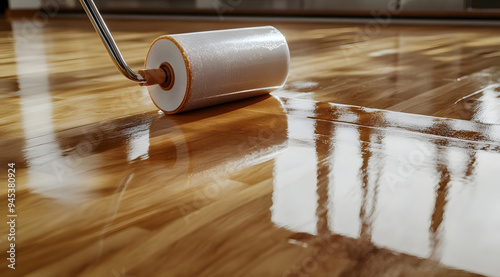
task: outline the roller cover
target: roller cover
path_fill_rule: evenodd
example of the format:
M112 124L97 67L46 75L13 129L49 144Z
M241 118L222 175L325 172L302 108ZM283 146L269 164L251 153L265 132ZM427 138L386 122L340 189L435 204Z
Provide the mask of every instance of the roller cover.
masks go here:
M169 63L174 73L174 82L172 88L166 89L158 85L149 86L148 90L153 101L157 107L166 113L172 114L264 94L268 93L281 87L285 82L288 75L290 59L288 46L284 36L274 27L262 27L246 28L181 34L162 36L155 40L150 47L146 61L146 69L155 69L165 63Z

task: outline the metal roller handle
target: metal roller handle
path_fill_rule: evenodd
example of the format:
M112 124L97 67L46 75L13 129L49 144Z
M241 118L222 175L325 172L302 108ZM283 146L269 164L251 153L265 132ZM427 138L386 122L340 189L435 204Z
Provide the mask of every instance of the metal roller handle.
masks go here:
M115 41L96 6L92 0L79 0L93 25L96 31L99 35L105 46L114 63L120 72L127 78L133 81L143 84L147 81L145 78L139 74L136 73L128 66L120 52L118 47Z

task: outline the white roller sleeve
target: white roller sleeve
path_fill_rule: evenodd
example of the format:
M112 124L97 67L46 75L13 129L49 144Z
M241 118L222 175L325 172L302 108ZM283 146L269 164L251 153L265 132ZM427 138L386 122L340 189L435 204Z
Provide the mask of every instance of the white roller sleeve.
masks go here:
M288 46L284 36L275 28L268 26L182 34L163 36L155 40L149 50L146 61L146 69L158 69L162 63L167 62L172 66L175 77L173 88L166 90L157 85L147 87L153 101L157 107L167 113L176 113L268 93L281 87L285 82L288 75L290 59Z

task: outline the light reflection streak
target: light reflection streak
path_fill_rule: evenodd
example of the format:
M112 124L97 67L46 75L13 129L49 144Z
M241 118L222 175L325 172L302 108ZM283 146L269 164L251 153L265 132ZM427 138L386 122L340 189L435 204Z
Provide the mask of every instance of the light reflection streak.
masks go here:
M12 30L15 43L15 54L19 87L20 104L25 141L24 154L29 166L29 176L28 186L36 193L68 203L81 200L86 196L68 188L67 180L58 178L58 174L67 173L56 170L68 171L68 168L57 168L56 163L64 159L55 133L55 127L53 121L53 111L52 98L49 88L49 71L42 33L30 37L29 43L25 43L25 29L24 22L12 21Z
M288 116L289 136L289 148L275 159L272 219L275 224L295 232L304 232L322 237L338 235L354 238L367 243L357 245L361 248L371 245L414 256L426 260L439 262L452 267L485 274L500 274L500 268L495 261L500 260L500 239L497 232L500 226L500 203L494 198L500 194L499 187L494 185L500 162L500 150L493 134L499 127L490 125L485 126L459 120L433 118L396 113L353 107L331 105L326 111L324 105L318 103L316 107L301 105L289 99L284 101ZM292 152L294 141L300 141L301 152ZM308 126L315 126L314 136L311 131ZM316 207L316 213L308 212L312 207ZM394 124L407 130L402 132ZM460 139L455 139L455 134L460 134ZM310 192L316 186L315 195Z
M296 232L302 232L312 234L317 234L317 218L316 214L318 199L315 186L310 186L306 184L315 184L317 180L316 171L317 156L314 147L314 142L309 141L315 136L314 126L311 126L309 118L293 118L287 117L288 135L289 141L286 149L275 159L273 201L272 212L272 221L276 224L287 228ZM297 101L293 99L289 99L287 105L290 108L295 108L303 110L313 110L315 106L314 102L304 101ZM314 116L313 111L309 115ZM302 105L298 107L295 105Z

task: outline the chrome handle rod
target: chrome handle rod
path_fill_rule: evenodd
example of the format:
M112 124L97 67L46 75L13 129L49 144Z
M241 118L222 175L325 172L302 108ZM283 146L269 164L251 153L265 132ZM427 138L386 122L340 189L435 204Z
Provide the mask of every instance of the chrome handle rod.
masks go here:
M80 0L80 2L88 16L96 31L99 35L114 63L123 76L131 80L139 83L143 83L147 81L140 75L131 70L125 61L115 41L103 19L93 0Z

